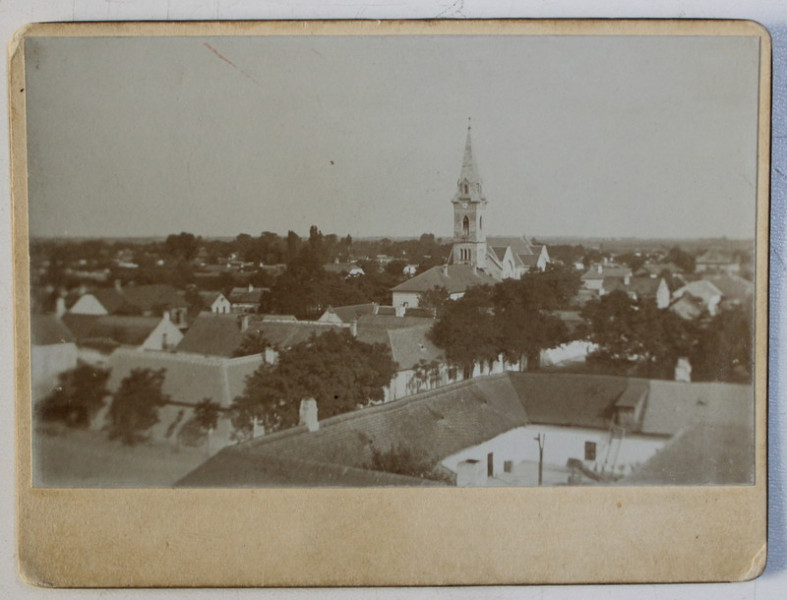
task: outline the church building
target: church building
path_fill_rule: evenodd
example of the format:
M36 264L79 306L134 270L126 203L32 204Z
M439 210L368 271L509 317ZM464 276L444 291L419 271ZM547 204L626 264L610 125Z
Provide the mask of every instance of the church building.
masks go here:
M485 217L487 204L472 147L471 130L469 125L460 174L457 183L457 189L452 200L453 210L453 247L445 265L434 267L392 288L394 306L417 307L422 293L441 287L447 290L451 299L461 298L469 287L477 285L490 285L508 278L520 279L529 270L544 270L549 262L549 258L546 246L535 246L524 237L502 237L486 236Z

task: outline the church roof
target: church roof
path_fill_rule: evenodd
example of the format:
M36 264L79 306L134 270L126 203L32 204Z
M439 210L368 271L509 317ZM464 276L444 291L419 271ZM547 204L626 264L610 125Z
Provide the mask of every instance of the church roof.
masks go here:
M471 128L468 126L466 142L461 170L459 180L461 181L465 179L469 182L474 183L480 182L480 178L472 149L471 132Z
M487 244L493 247L503 247L510 246L514 255L523 256L535 254L533 247L529 241L523 236L487 236Z
M429 291L436 287L443 287L447 289L449 294L460 293L473 286L482 285L493 285L498 282L494 277L467 264L458 264L454 265L436 266L392 288L392 292L414 292L419 293Z

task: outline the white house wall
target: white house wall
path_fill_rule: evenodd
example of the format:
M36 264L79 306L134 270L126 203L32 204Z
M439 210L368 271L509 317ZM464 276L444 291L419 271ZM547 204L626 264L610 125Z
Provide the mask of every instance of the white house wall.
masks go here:
M443 460L441 464L455 473L459 462L472 459L486 462L488 453L493 453L494 473L503 473L504 461L511 461L515 464L525 461L539 462L539 448L535 438L540 434L545 437L543 463L564 467L571 458L581 460L590 470L601 470L607 456L610 436L609 431L586 428L577 428L532 424L511 430L479 445L461 451ZM656 454L666 443L666 439L637 435L627 435L623 439L617 454L617 459L613 466L614 456L609 456L609 465L618 475L626 474ZM585 461L585 442L596 442L596 461Z
M59 374L76 367L78 353L75 343L60 343L49 345L31 347L31 374L32 398L34 402L48 395L57 384Z
M183 335L179 328L174 325L170 320L163 318L140 347L141 350L164 350L175 347L183 339Z

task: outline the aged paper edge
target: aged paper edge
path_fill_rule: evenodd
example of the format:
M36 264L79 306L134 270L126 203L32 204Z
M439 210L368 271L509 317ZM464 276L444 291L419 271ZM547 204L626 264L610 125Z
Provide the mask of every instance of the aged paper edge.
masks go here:
M348 21L35 24L19 30L9 47L9 82L16 353L17 491L20 572L30 584L55 587L202 586L477 585L481 584L734 581L754 578L764 569L766 557L766 454L769 182L771 47L768 30L750 21L612 20L485 20L477 21ZM32 487L26 134L23 39L34 36L155 36L297 35L633 35L752 36L760 39L756 302L756 484L752 486L692 487L389 489L273 489L149 490L41 489Z

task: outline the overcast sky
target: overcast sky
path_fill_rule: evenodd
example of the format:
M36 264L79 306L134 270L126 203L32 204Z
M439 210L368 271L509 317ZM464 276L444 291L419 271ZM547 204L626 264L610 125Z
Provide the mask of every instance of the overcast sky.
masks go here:
M739 37L388 37L31 38L26 40L30 235L144 236L186 231L209 236L294 230L304 236L313 223L325 233L401 236L451 235L451 203L462 159L468 116L472 116L473 144L487 199L488 231L502 234L663 237L754 237L756 162L758 39Z

